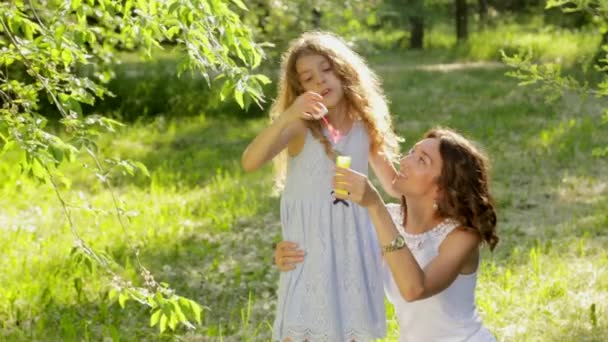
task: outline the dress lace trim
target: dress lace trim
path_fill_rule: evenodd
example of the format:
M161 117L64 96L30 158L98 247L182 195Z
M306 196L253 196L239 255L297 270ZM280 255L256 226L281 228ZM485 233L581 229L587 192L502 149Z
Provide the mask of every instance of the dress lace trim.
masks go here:
M436 241L441 241L448 234L454 229L459 226L459 223L455 220L448 218L446 218L436 226L430 230L419 234L415 234L409 233L404 230L401 232L405 239L408 248L413 249L420 249L422 245L426 240L430 239Z
M353 329L345 333L341 336L335 336L325 333L315 333L312 329L306 328L291 327L286 330L285 339L288 338L294 342L367 342L379 338L368 332L360 331Z
M401 208L399 204L391 203L387 204L387 208L400 234L404 236L407 245L410 250L420 249L424 242L430 239L436 241L441 241L454 229L461 224L457 221L448 217L430 230L419 234L414 234L406 232L402 224L403 221L401 212Z

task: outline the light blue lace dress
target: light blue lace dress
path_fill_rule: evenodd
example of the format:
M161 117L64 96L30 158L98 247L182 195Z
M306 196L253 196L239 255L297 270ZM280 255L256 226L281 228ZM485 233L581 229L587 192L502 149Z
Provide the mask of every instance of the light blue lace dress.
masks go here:
M303 263L296 266L295 270L281 273L278 294L277 312L273 332L275 341L282 341L288 337L295 342L301 341L360 342L384 337L386 332L386 320L381 272L381 257L375 233L367 210L349 201L334 203L334 198L331 194L334 162L328 158L322 145L308 131L302 152L288 161L286 185L281 200L281 216L283 239L296 242L307 253ZM335 147L341 154L352 156L351 168L367 175L368 163L369 139L364 125L359 120Z

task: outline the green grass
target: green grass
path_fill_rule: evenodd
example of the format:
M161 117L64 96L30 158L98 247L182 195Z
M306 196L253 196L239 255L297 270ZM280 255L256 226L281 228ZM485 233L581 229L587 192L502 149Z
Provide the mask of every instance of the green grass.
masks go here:
M21 176L15 162L21 157L15 150L3 155L0 161L0 228L4 229L0 239L0 340L19 341L121 340L252 341L268 341L274 312L278 273L271 265L272 243L281 237L278 221L278 197L271 192L271 167L246 175L239 167L240 153L265 123L265 119L200 114L189 118L157 119L152 122L132 124L114 135L103 136L99 142L104 156L121 156L145 162L152 177L114 175L122 205L128 213L127 233L122 230L113 215L110 196L81 163L92 164L84 155L75 165L66 165L62 170L74 180L71 190L62 190L72 208L77 229L95 249L108 253L125 267L124 276L139 284L132 247L140 247L142 263L152 271L158 281L168 282L179 294L192 298L206 307L202 326L193 332L181 328L175 336L158 334L156 328L149 328L147 309L128 301L125 311L107 297L110 281L98 268L91 272L68 256L74 240L54 193L49 188ZM592 100L582 101L570 96L555 103L545 103L544 98L503 75L507 70L496 64L483 67L465 64L445 66L450 61L440 54L411 53L378 55L371 62L384 81L399 134L406 138L404 148L416 141L428 129L436 125L453 127L484 146L493 161L493 189L498 205L500 242L494 254L484 250L477 295L479 310L486 325L503 341L608 341L608 174L608 160L591 157L592 148L608 145L608 127L600 124L600 114L607 104ZM394 341L398 332L392 309L388 307L389 335L385 341ZM91 206L100 211L86 210Z

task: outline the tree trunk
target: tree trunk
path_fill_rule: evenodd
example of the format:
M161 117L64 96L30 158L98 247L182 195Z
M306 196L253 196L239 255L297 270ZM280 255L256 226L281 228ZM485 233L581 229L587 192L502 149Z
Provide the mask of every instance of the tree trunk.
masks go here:
M488 14L488 0L478 0L478 8L479 18L480 28L483 29L486 27Z
M411 16L410 19L411 30L410 33L410 48L415 49L422 49L424 41L424 21L423 17L419 16Z
M468 19L467 10L467 0L455 0L456 9L455 13L456 19L456 28L457 38L458 42L462 42L466 41L468 36L467 23Z
M315 8L312 9L312 23L314 28L316 29L320 29L321 24L321 20L322 14L321 10L315 7Z
M600 43L598 50L595 55L594 57L594 61L599 67L604 68L608 67L608 64L605 59L608 59L608 54L603 48L604 46L608 46L608 31L607 31L603 33L601 42ZM608 73L606 70L603 72Z

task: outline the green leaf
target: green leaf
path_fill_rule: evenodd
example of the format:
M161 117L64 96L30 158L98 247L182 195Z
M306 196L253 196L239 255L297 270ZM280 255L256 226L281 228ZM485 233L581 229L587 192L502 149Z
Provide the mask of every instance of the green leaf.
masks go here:
M125 304L129 297L128 295L121 292L118 298L119 304L123 309L125 308Z
M187 322L187 319L182 310L178 301L177 299L171 301L171 302L174 308L175 315L176 315L179 322Z
M71 3L71 7L73 10L77 10L80 9L82 4L81 5L81 0L72 0Z
M262 55L256 51L255 50L252 52L253 56L253 62L252 69L254 69L258 67L261 63L262 59Z
M241 0L233 0L231 1L237 5L237 6L243 10L248 11L248 9L245 5Z
M63 160L63 158L64 154L62 149L57 146L56 144L52 144L50 147L50 150L52 155L55 160L57 165L61 163Z
M256 79L260 82L265 85L272 83L271 79L268 77L262 74L257 74L253 76L252 77Z
M34 26L28 22L24 22L23 28L24 34L25 37L29 40L33 40Z
M68 108L72 111L76 113L81 118L83 113L81 105L79 102L72 98L70 98L68 102Z
M234 93L234 97L237 102L241 108L245 108L244 104L244 100L243 97L244 93L243 91L238 89L238 87L236 87Z
M129 161L123 160L117 165L121 168L131 176L135 175L134 174L134 168Z
M191 300L189 300L191 308L195 315L195 318L197 322L199 325L202 324L201 316L202 310L202 309L199 305L199 304Z
M141 172L147 177L150 178L150 174L146 166L141 162L134 162L133 165Z
M150 327L152 327L159 323L160 317L162 313L162 310L158 309L152 314L152 315L150 319Z
M228 97L230 92L231 92L233 86L234 86L231 80L225 80L223 84L222 88L220 91L220 100L223 101Z
M58 181L60 183L67 189L69 190L71 188L72 182L72 181L60 172L56 170L54 172L54 176Z
M179 1L175 1L170 5L168 10L169 14L172 14L178 9L181 4Z
M81 278L79 277L75 277L73 281L74 281L74 287L79 297L82 292L83 282Z
M114 301L118 295L118 290L116 288L112 288L108 293L108 297L110 301Z
M93 273L93 264L91 258L86 255L84 255L84 257L83 262L89 272L89 273Z
M160 333L162 333L166 330L167 326L168 317L163 313L162 315L161 313L160 323L159 327Z
M44 180L46 181L48 175L43 165L38 159L39 158L34 158L31 165L32 165L32 170L34 177L38 178L40 180Z
M17 145L15 141L13 140L8 140L10 141L6 142L2 148L1 152L4 153L11 150L11 149Z
M137 0L137 7L140 9L144 10L144 12L148 12L147 0Z
M16 16L12 16L8 18L8 22L7 24L10 32L15 32L19 31L22 25L22 21L20 17Z
M173 312L172 312L169 319L169 326L172 331L174 331L175 330L178 323L177 317L175 313Z
M65 67L67 67L66 68L70 66L73 60L73 57L71 51L67 49L63 49L61 53L61 57Z
M168 39L173 39L174 36L179 33L181 28L178 26L174 26L170 28L167 31L166 35Z

